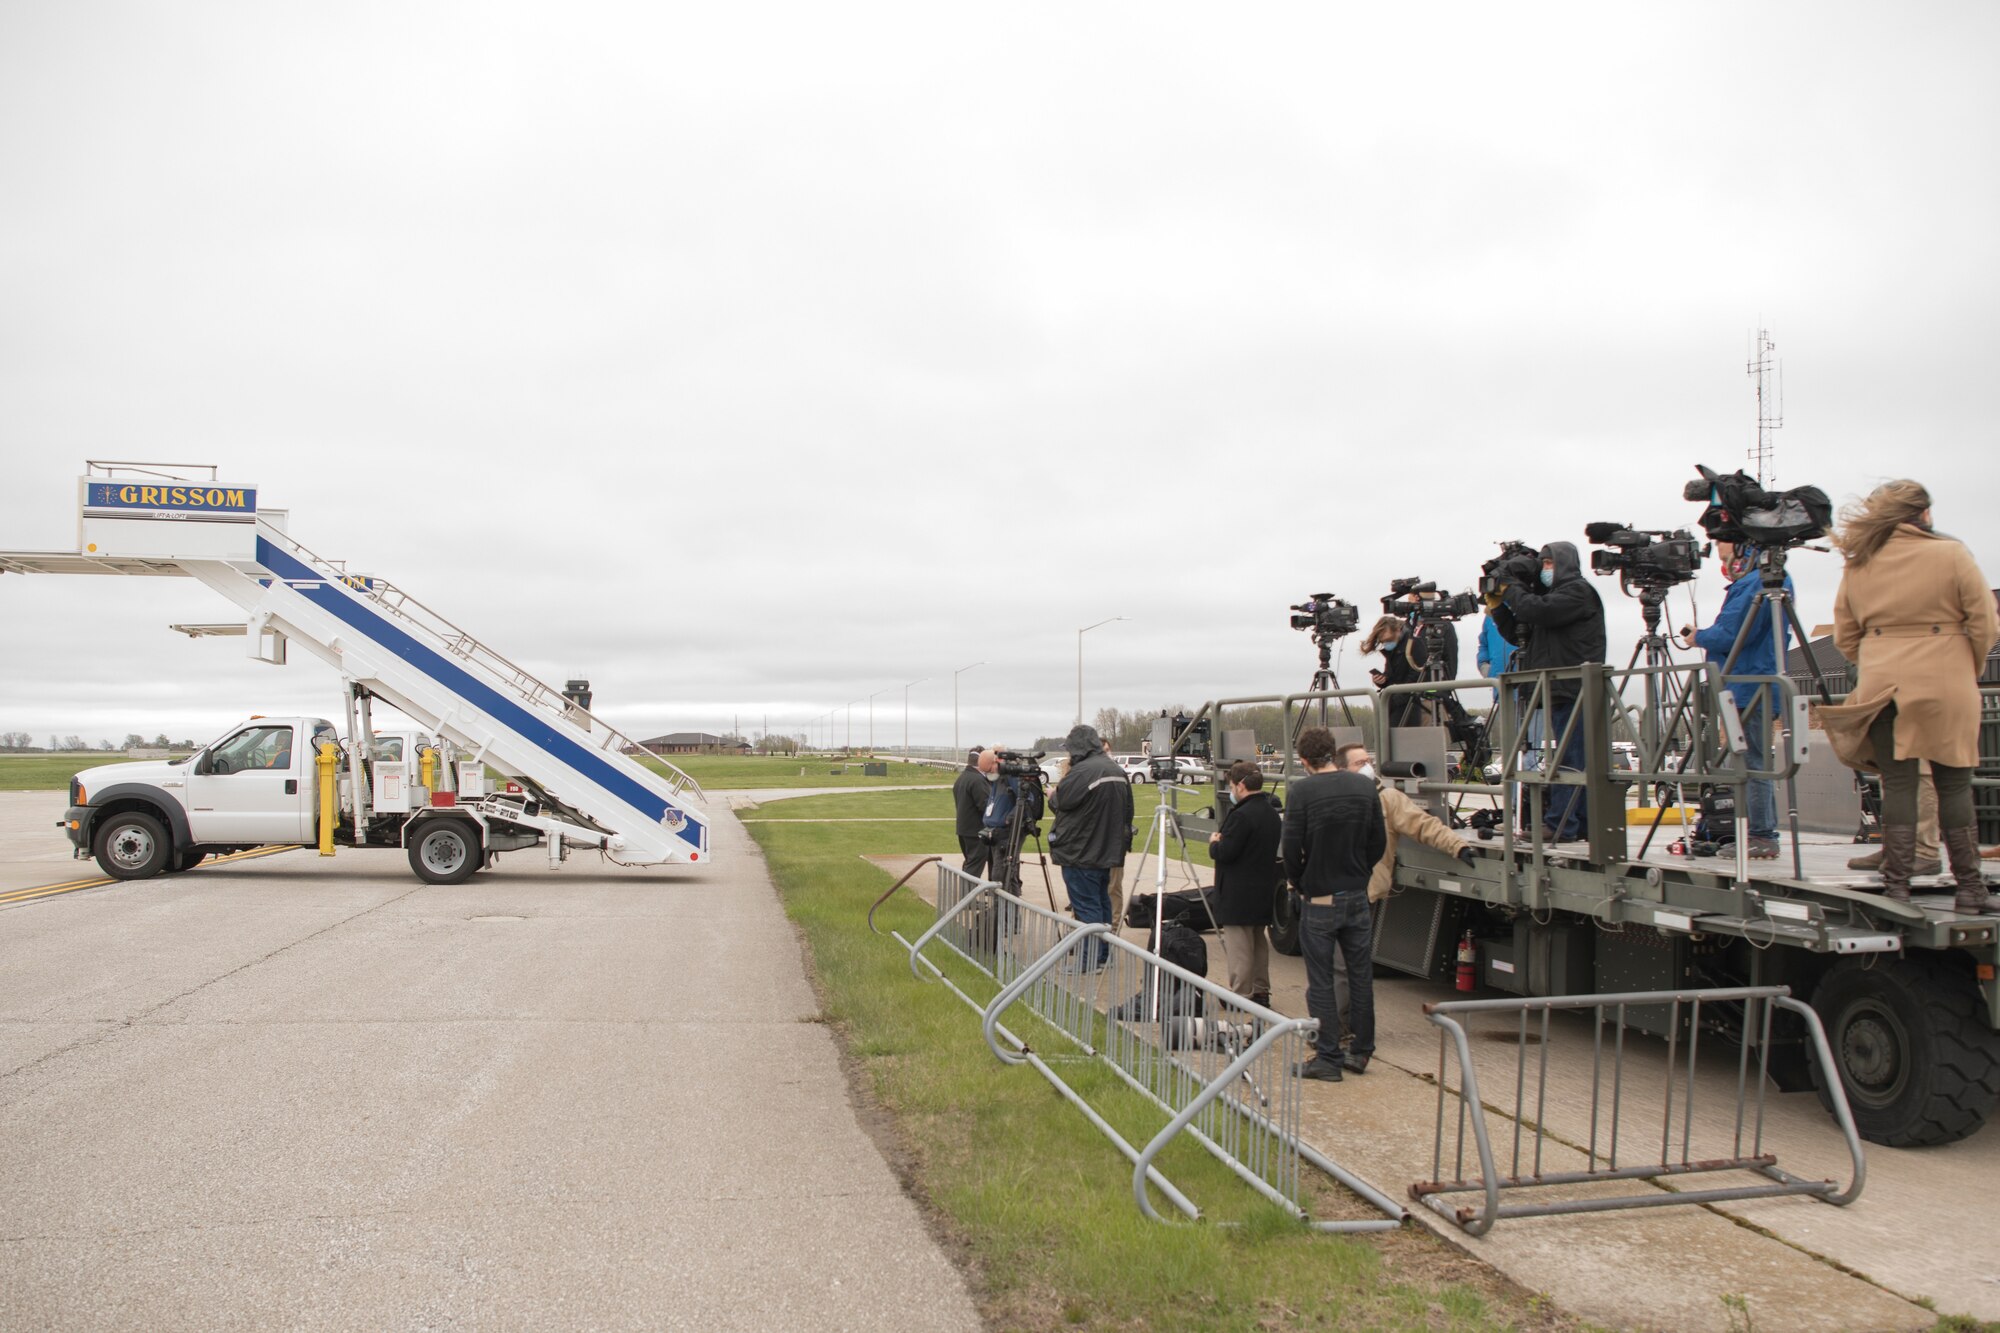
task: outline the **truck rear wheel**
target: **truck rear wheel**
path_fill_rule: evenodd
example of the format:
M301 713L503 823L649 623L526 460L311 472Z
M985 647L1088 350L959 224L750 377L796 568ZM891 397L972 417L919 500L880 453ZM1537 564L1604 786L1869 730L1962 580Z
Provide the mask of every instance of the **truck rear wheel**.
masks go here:
M432 884L457 884L469 878L483 864L476 827L462 818L426 820L408 844L408 853L411 867L421 879Z
M107 816L98 826L95 837L95 859L105 874L120 880L143 879L157 874L167 867L172 856L172 846L161 821L152 815L135 810Z
M2000 1104L2000 1037L1982 1023L1977 990L1969 972L1944 959L1914 955L1867 964L1849 960L1828 971L1811 1000L1821 1019L1861 1137L1888 1146L1924 1146L1954 1142L1976 1132ZM1818 1088L1822 1103L1831 1107L1824 1087Z

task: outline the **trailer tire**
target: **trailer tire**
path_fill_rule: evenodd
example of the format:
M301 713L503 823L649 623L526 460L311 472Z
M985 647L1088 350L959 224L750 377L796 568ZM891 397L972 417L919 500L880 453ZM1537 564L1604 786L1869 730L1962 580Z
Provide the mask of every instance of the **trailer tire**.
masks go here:
M1869 966L1858 961L1843 962L1826 973L1810 1001L1821 1019L1861 1138L1891 1147L1926 1146L1955 1142L1977 1131L2000 1104L2000 1035L1987 1029L1981 1019L1977 988L1968 970L1942 958L1907 956ZM1815 1083L1823 1106L1832 1107L1815 1060Z
M1270 945L1273 951L1286 956L1299 956L1303 949L1301 937L1302 900L1288 888L1281 886L1274 902L1272 923L1268 930Z
M466 819L450 818L424 821L409 842L408 855L411 867L419 877L429 884L449 885L463 882L479 869L483 860L478 829Z
M161 820L150 814L135 810L127 810L103 818L98 825L94 841L95 860L103 872L113 878L123 880L145 879L159 874L169 866L173 853L171 841Z

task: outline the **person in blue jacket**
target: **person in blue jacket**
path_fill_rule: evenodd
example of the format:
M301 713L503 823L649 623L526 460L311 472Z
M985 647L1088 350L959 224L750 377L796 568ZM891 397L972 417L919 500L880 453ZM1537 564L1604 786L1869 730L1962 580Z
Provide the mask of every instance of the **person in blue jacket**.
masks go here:
M1762 581L1757 575L1757 547L1717 540L1713 547L1729 586L1714 623L1703 629L1684 628L1680 635L1683 645L1700 648L1710 662L1726 663L1748 618L1751 623L1729 674L1729 687L1742 718L1751 768L1769 768L1770 713L1778 701L1759 704L1766 688L1737 677L1781 675L1780 661L1789 632L1781 625L1778 645L1774 647L1769 603L1757 607L1753 620L1751 610ZM1774 782L1755 778L1748 783L1745 798L1749 857L1774 860L1779 850ZM1789 594L1794 586L1788 574L1783 585Z
M1480 676L1489 678L1500 675L1508 669L1515 650L1500 629L1492 614L1488 613L1483 619L1478 645L1476 660ZM1497 685L1494 690L1497 697Z

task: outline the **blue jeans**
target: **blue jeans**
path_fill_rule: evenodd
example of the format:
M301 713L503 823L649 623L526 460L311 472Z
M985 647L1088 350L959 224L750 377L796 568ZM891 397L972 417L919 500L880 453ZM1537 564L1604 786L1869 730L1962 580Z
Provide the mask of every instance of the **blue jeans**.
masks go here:
M1545 826L1554 829L1556 841L1571 841L1583 837L1586 820L1586 799L1584 789L1576 786L1552 786L1545 789L1547 802L1543 814ZM1556 768L1580 773L1585 767L1584 726L1578 725L1557 760ZM1576 699L1552 699L1549 714L1550 742L1559 741L1576 707Z
M1775 839L1777 835L1777 817L1774 781L1753 779L1746 784L1745 809L1748 837L1760 839ZM1764 708L1754 706L1742 708L1743 731L1748 750L1747 763L1750 768L1767 768L1771 766L1766 743L1767 718Z
M1067 865L1061 869L1072 913L1079 922L1111 924L1109 885L1110 868ZM1086 951L1087 967L1101 966L1110 952L1108 944L1099 939L1092 950Z
M1305 901L1300 936L1307 972L1306 1004L1309 1015L1320 1023L1316 1046L1319 1055L1337 1062L1341 1057L1339 1044L1342 1026L1334 974L1335 948L1344 964L1349 1002L1348 1029L1353 1034L1352 1055L1359 1057L1371 1056L1376 1046L1372 981L1372 915L1365 891L1354 891Z

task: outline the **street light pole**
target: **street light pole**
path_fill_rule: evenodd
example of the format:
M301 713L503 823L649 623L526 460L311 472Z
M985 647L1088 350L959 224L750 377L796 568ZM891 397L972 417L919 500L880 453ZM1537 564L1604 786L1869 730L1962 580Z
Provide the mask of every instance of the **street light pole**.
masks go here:
M1115 616L1081 628L1077 632L1077 700L1076 725L1081 725L1083 717L1083 635L1088 631L1113 622L1127 620L1125 616Z
M851 752L852 746L852 704L861 700L850 701L845 705L846 713L846 725L845 742L843 747L844 751Z
M871 756L874 752L873 733L873 701L881 693L887 692L896 687L884 687L868 696L868 750Z
M904 701L904 722L903 755L906 762L910 756L909 731L909 691L914 685L927 682L928 678L920 678L919 680L910 682L903 686Z
M959 722L959 697L958 676L964 672L985 664L984 660L956 669L953 673L953 712L954 724L953 739L954 759L960 749Z

